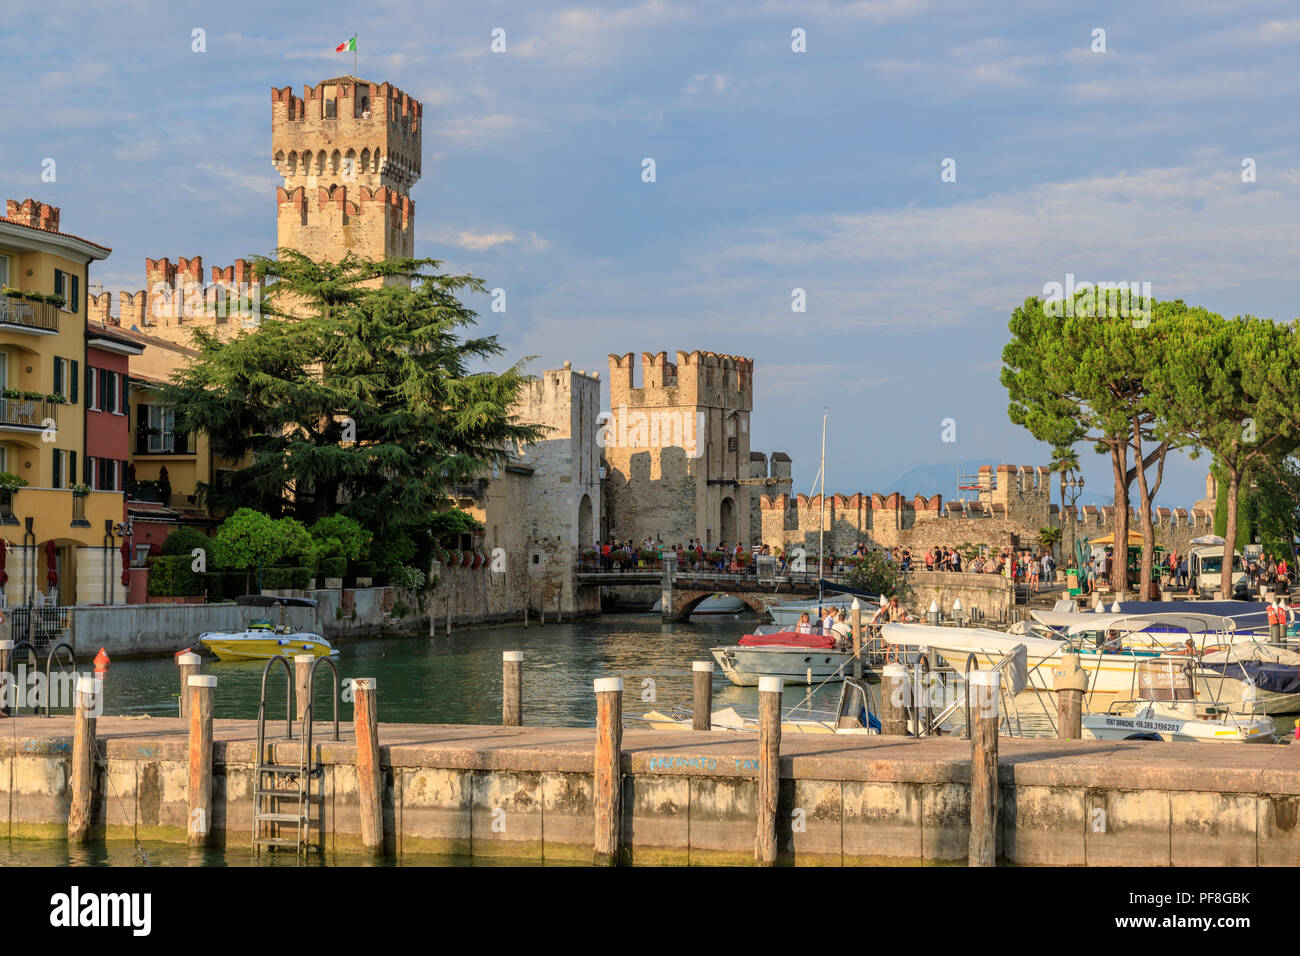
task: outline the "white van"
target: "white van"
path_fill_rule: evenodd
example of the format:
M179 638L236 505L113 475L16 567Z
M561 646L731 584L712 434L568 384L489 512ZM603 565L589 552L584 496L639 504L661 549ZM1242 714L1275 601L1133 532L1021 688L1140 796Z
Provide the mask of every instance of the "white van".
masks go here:
M1198 593L1204 596L1220 585L1223 556L1223 547L1216 544L1194 548L1189 555L1189 576ZM1233 594L1224 597L1244 596L1248 586L1243 557L1239 551L1234 551L1232 562L1231 579Z

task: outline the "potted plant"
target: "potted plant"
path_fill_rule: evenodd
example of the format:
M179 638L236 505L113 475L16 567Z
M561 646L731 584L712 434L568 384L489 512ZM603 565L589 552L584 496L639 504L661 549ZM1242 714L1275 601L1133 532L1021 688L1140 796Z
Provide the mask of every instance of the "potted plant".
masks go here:
M71 486L71 489L74 495L78 497L84 497L88 496L91 490L89 486L85 484L78 483Z
M66 300L64 296L58 293L54 293L44 297L46 302L59 308L66 306Z
M9 298L16 299L23 297L21 291L5 284L3 287L0 287L0 293Z

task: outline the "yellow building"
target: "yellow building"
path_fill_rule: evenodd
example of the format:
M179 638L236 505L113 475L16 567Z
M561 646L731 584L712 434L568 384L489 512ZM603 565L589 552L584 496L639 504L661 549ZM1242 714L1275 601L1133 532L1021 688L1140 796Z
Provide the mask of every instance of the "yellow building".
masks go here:
M0 219L0 533L4 538L3 595L9 605L39 601L63 604L121 602L124 596L120 581L110 588L110 576L120 576L120 556L116 553L124 512L122 490L98 491L106 484L86 480L92 466L86 455L87 375L87 293L90 263L108 258L111 249L59 230L59 209L30 199L7 202L6 216Z

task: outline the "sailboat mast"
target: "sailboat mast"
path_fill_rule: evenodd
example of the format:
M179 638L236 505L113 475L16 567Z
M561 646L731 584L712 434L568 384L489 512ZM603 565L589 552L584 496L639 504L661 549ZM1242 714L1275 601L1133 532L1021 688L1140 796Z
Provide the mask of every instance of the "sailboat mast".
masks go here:
M822 577L824 565L824 525L825 503L825 461L826 433L828 413L824 413L823 422L821 449L820 486L819 498L820 502L819 541L818 582L818 592L819 612L823 597L822 582Z

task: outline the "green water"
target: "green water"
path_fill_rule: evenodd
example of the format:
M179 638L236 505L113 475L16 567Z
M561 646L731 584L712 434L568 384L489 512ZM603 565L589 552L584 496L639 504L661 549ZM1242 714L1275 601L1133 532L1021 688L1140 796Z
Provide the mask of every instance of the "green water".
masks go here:
M594 678L623 677L625 715L690 706L692 698L692 660L710 660L709 647L733 643L758 623L752 615L683 623L663 623L657 615L617 615L557 624L463 630L435 637L367 639L339 643L339 678L375 677L378 681L379 715L382 722L497 724L501 721L502 651L521 650L524 654L524 723L537 726L593 726L595 721ZM105 714L171 716L177 714L178 672L171 658L114 662L106 686ZM264 662L221 662L204 655L203 672L218 677L215 717L256 719ZM736 688L715 670L714 707L757 705L757 688ZM318 670L313 701L317 720L331 716L330 673L324 664ZM280 667L268 677L268 717L285 713L285 674ZM814 698L817 709L833 709L838 698L839 684L824 686ZM808 689L794 686L786 691L786 709L803 699ZM341 722L351 720L351 706L343 702L338 710Z

